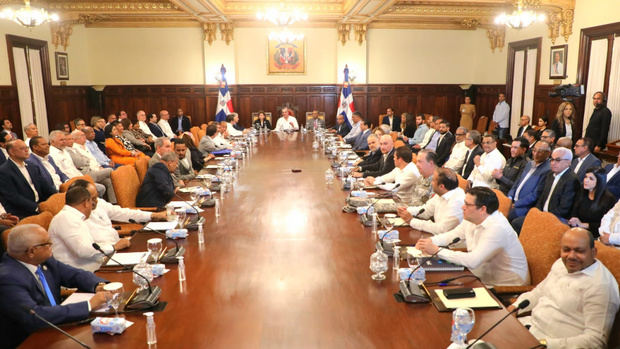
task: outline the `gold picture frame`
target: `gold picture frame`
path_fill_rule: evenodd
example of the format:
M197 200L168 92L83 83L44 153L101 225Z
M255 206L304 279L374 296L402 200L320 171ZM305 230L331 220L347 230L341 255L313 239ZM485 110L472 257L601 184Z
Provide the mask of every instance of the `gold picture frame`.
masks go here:
M291 42L283 43L278 40L268 39L268 75L302 75L306 73L306 62L305 37L300 40L295 40Z

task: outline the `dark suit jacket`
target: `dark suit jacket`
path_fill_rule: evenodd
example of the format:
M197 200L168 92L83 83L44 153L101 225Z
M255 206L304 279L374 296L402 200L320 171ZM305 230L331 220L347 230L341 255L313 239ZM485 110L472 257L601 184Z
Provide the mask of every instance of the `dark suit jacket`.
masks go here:
M606 107L602 107L594 110L586 129L585 137L590 137L593 141L595 146L600 146L602 149L606 147L609 129L612 116L610 110Z
M477 145L474 149L470 151L472 153L469 157L469 159L465 164L462 170L461 175L463 178L467 179L469 176L475 165L473 161L476 155L480 155L484 152L481 146Z
M566 128L563 122L562 124L561 124L558 119L555 119L549 128L553 130L554 131L556 135L555 140L559 140L559 138L567 136L566 135ZM576 131L576 126L574 122L573 122L571 126L572 130L572 137L573 145L579 138L579 136Z
M510 214L512 219L514 218L526 215L530 208L534 206L543 191L546 177L550 170L550 163L548 159L539 166L527 180L519 193L519 200L515 201L513 208ZM508 197L514 200L517 190L523 180L534 164L534 161L529 161L526 165L508 193Z
M177 116L170 118L168 121L172 130L175 134L178 134L178 116ZM189 131L191 127L191 123L189 119L185 116L182 116L182 128L183 132Z
M140 207L163 207L174 197L174 181L168 169L161 161L152 165L148 170L136 198L136 205Z
M438 159L437 165L440 167L447 161L450 155L452 147L455 141L454 135L449 131L448 131L438 143L436 150L437 159Z
M270 129L272 128L271 125L270 121L266 119L264 119L262 125L259 119L256 119L253 124L254 127L257 128L265 128Z
M41 173L43 178L48 184L50 186L55 188L53 180L51 176L46 169L41 161L38 157L31 153L29 157L25 162L30 165L38 167ZM61 182L65 182L69 179L56 165L50 155L49 161L52 166L55 170L57 175L59 175Z
M38 203L46 200L53 194L57 192L53 185L50 186L48 182L44 180L41 171L37 166L33 166L26 163L26 167L34 186L37 191L39 198L38 202L35 201L35 195L30 186L16 165L11 161L7 161L2 165L0 165L0 200L6 211L22 218L36 214Z
M355 138L352 148L354 150L367 150L369 149L367 139L370 134L371 134L371 130L369 129L361 133Z
M159 125L157 123L153 123L149 122L147 125L148 125L149 129L154 136L157 137L164 137L164 135L163 131Z
M519 127L517 134L517 137L522 137L524 132L533 127L530 125L525 125L527 126L523 126Z
M606 185L606 189L610 191L616 198L617 200L620 199L620 172L617 172L612 178L607 181ZM608 164L605 168L605 173L608 174L613 168L615 164Z
M5 155L4 156L4 152L0 150L0 165L4 164L5 163L7 159Z
M82 320L88 318L88 306L86 302L76 303L64 306L51 306L47 296L35 277L25 266L5 253L1 258L0 269L0 323L0 347L7 348L15 347L20 343L31 333L38 329L48 326L28 313L22 307L32 309L40 315L53 323L58 324ZM107 281L89 272L69 266L56 260L52 257L43 263L43 273L57 304L60 304L60 287L78 288L81 292L93 292L98 283Z
M583 178L585 177L586 170L592 167L601 167L601 161L593 154L589 154L585 159L579 170L576 174L580 182L583 182ZM578 163L578 157L575 157L572 161L570 168L573 173Z
M365 167L365 171L363 173L363 177L369 177L367 176L377 177L388 173L393 170L395 166L394 161L394 148L388 154L385 163L383 159L383 153L378 162Z
M580 184L579 181L574 173L568 169L560 178L557 184L549 202L548 211L560 218L569 219L574 202L575 196L579 189ZM553 172L549 172L546 177L543 191L538 200L536 206L538 209L542 211L546 200L549 195L554 179Z
M381 158L381 152L378 148L376 151L372 152L372 151L367 154L367 155L363 157L363 161L359 163L358 167L361 167L361 170L364 171L365 167L369 167L369 166L378 162Z
M402 122L401 118L394 115L393 118L393 123L391 129L395 132L400 132L401 130L401 122ZM389 119L386 115L383 119L383 124L389 125L390 124Z
M351 128L351 127L346 124L346 122L344 122L344 123L340 125L336 124L332 129L336 130L337 134L343 137L344 137L350 132Z

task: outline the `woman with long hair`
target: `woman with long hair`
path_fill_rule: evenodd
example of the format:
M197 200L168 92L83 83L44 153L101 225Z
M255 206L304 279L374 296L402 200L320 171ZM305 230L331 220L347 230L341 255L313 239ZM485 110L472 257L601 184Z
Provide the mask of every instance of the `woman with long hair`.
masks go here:
M580 227L589 230L595 237L599 236L599 228L602 218L615 204L616 200L613 194L606 189L606 176L605 171L597 167L593 167L586 170L586 172L581 189L575 198L574 204L571 217L568 221L568 224L573 227Z
M141 152L132 148L132 150L127 149L119 134L119 129L115 126L120 123L116 121L106 126L104 131L106 139L105 144L107 154L114 163L126 165L135 164L136 160L141 157L145 157L145 155Z
M405 121L405 125L402 133L403 135L403 139L408 142L408 138L412 138L414 135L417 127L416 126L416 120L414 116L410 113L404 113L403 112L402 117Z
M573 145L576 141L577 135L575 128L574 120L575 116L575 109L574 105L570 102L566 102L561 103L556 114L556 118L552 123L550 128L555 132L556 136L556 140L562 137L570 137L573 141Z

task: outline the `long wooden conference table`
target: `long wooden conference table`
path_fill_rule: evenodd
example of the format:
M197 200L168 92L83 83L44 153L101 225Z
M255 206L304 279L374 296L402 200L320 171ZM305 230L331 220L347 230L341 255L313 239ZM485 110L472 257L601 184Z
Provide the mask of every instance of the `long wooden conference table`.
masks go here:
M338 180L331 186L325 185L324 174L329 164L325 154L311 150L312 135L295 134L261 137L254 153L240 169L238 183L232 191L223 195L221 215L216 222L213 208L205 209L205 245L199 246L195 232L179 243L187 249L185 256L187 280L184 284L179 283L176 265L170 266L171 271L152 282L162 288L161 301L169 302L163 311L155 313L158 348L445 348L450 344L451 312L439 313L433 305L397 303L392 295L398 291L397 276L390 267L385 281L372 281L369 261L376 242L369 228L363 228L356 214L341 212L347 192L341 190ZM145 316L138 312L125 314L126 318L136 323L121 335L93 334L89 325L62 327L93 348L146 348ZM531 348L539 343L514 317L510 317L484 338L499 348ZM50 328L33 334L22 344L21 348L74 348L78 345ZM468 338L476 338L507 313L505 309L475 311L476 323ZM127 289L133 288L131 273L108 273L98 274L111 281L122 281ZM146 239L157 235L145 232L133 236L131 251L146 251ZM413 244L420 236L421 232L400 228L402 244ZM426 281L431 282L460 274L428 272ZM465 287L480 284L465 278ZM301 173L292 173L292 168L301 169ZM168 240L167 247L175 246Z

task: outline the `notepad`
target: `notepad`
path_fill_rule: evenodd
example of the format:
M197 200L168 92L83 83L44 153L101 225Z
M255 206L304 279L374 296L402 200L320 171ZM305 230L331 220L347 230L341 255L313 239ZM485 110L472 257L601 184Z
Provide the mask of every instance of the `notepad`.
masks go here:
M408 223L403 220L402 218L398 217L394 218L388 219L392 224L393 226L398 227L408 226Z
M177 227L178 223L178 221L174 220L176 221L172 221L168 222L169 221L161 222L150 222L146 225L144 229L147 230L165 231L173 229Z
M66 305L83 302L88 302L96 294L93 293L74 292L61 303L62 306ZM106 302L98 308L91 311L91 312L96 313L107 313L110 309Z
M116 253L110 258L106 264L106 266L119 266L120 264L125 265L134 265L139 263L143 259L144 259L149 252L128 252L126 253Z
M179 188L179 191L185 193L190 193L195 191L200 190L203 188L199 186L192 186L190 187Z
M444 294L443 289L437 289L433 290L437 295L445 307L449 309L453 309L465 307L474 309L477 308L491 308L500 307L496 300L492 298L488 291L483 287L478 287L473 289L475 293L475 297L470 298L452 299L447 299Z

